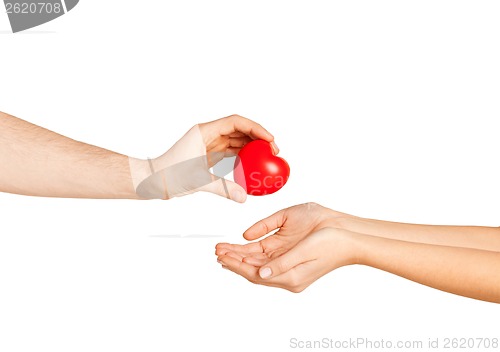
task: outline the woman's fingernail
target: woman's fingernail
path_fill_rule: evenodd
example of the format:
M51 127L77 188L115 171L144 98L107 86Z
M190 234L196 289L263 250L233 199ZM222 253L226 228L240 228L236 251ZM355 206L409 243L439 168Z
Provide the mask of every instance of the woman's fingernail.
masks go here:
M259 274L262 279L264 279L270 277L272 274L272 270L268 267L260 269Z

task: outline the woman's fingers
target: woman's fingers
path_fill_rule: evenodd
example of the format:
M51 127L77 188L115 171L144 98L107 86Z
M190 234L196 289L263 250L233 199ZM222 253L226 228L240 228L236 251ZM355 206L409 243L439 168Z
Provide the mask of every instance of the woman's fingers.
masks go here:
M259 272L259 276L263 279L271 279L287 272L299 265L308 261L314 258L314 253L308 249L306 242L302 241L288 251L278 256L263 266L260 267Z
M242 261L251 265L258 267L260 267L270 262L271 260L268 256L262 255L264 256L259 256L251 255L243 258Z
M256 243L251 243L243 245L234 244L226 243L220 243L216 245L216 255L220 255L225 253L229 251L240 253L245 255L249 255L257 253L263 253L262 245L258 242L254 242Z
M243 277L249 281L253 283L268 286L282 288L287 288L279 283L280 280L278 278L274 280L269 280L265 282L259 277L258 272L258 268L247 263L238 261L238 260L228 256L218 256L218 261L224 268L229 270Z
M248 263L239 261L233 257L227 256L218 256L218 262L225 268L245 278L249 281L253 283L268 286L282 288L294 292L301 292L304 288L308 286L307 281L307 276L308 270L303 268L300 266L284 273L266 280L262 279L259 274L259 268Z
M243 237L247 240L254 240L259 238L265 235L274 230L280 228L284 224L285 220L285 210L281 210L266 218L259 221L253 225L244 232Z
M229 251L225 253L225 257L226 256L230 257L239 261L243 261L244 257L245 256L238 254L240 253L234 252Z
M218 256L218 262L228 269L243 277L252 282L256 282L259 278L258 272L258 268L247 263L245 263L230 256L226 255Z

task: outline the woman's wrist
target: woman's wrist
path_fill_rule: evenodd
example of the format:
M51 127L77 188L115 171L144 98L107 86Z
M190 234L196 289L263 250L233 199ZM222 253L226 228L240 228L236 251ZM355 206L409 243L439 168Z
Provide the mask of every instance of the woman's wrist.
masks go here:
M362 254L363 244L362 239L363 235L339 228L329 228L329 234L330 236L328 249L329 255L332 261L332 266L331 271L339 267L364 263Z
M355 220L359 218L352 215L336 211L332 209L326 208L328 213L326 222L329 227L350 231L352 229L352 225Z

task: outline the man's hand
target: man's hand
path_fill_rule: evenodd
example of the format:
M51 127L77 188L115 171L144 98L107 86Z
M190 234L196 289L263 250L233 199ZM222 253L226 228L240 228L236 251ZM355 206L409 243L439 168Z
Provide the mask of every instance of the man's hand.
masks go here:
M260 139L265 140L271 143L276 154L280 151L274 142L274 136L259 124L253 121L238 115L231 115L231 116L210 122L204 123L198 125L201 133L206 150L207 155L216 154L226 157L234 156L238 154L242 147L253 140ZM210 167L214 165L221 159L210 160Z
M95 146L74 140L4 113L0 113L0 192L12 193L35 196L74 198L96 198L167 199L200 191L211 192L241 202L246 201L246 193L240 186L210 173L210 168L225 157L236 155L245 144L254 139L262 139L272 143L274 150L278 151L272 135L260 125L243 117L235 115L195 126L162 156L151 160L144 160L132 158Z
M233 115L219 120L197 125L192 128L171 148L163 155L155 159L146 161L131 158L130 163L132 176L135 188L139 197L149 199L167 199L186 195L201 191L213 193L243 203L246 199L246 192L241 186L211 173L210 168L226 157L235 156L245 144L255 139L262 139L271 143L276 152L278 152L273 135L257 123L237 115Z

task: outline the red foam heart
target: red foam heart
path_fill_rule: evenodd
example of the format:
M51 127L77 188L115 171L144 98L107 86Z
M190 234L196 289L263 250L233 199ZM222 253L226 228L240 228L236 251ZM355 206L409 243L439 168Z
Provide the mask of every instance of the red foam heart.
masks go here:
M274 193L283 187L289 178L290 168L287 162L282 158L275 155L270 143L263 140L255 140L245 145L240 151L236 159L234 170L234 180L246 190L247 194L257 196L266 195Z

